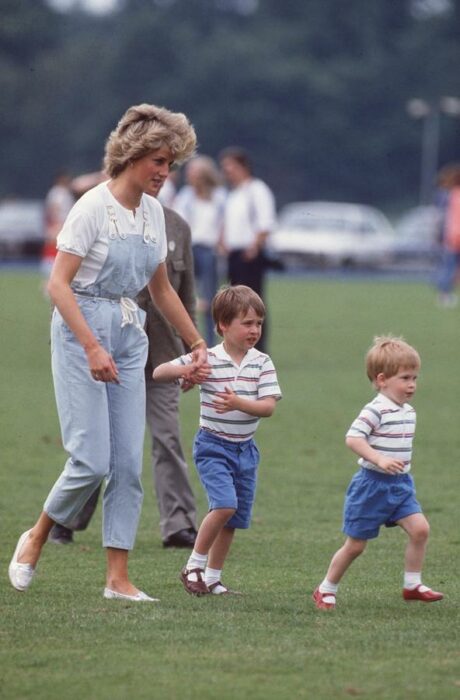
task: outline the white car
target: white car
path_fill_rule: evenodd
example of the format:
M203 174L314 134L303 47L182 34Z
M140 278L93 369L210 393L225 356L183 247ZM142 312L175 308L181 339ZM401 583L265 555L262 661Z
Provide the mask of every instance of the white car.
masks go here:
M409 269L429 270L438 265L441 252L440 236L442 227L441 214L439 208L433 205L416 207L405 212L395 224L396 236L394 251L394 264Z
M0 202L0 259L5 259L19 257L37 257L40 253L44 239L44 208L42 200L32 200L13 199Z
M338 267L376 267L384 265L390 260L394 248L395 232L384 214L375 208L358 204L315 201L293 203L285 206L280 212L277 226L270 238L270 247L288 267L329 266Z

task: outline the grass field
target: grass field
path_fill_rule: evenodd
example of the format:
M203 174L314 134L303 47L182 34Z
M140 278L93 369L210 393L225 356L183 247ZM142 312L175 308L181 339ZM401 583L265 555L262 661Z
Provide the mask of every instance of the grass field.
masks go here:
M31 525L66 458L60 443L49 364L48 306L39 293L39 279L35 274L3 273L0 278L1 391L0 396L1 463L0 492L2 538L0 600L0 699L42 700L246 699L305 698L316 700L357 696L374 700L447 700L460 698L459 603L460 599L459 462L459 396L460 310L438 310L432 290L422 284L354 282L273 278L269 288L271 351L285 396L272 419L263 421L257 436L262 458L254 521L250 531L238 534L224 573L227 584L245 592L245 597L189 597L183 590L177 576L185 558L184 552L161 549L146 442L144 478L145 499L137 543L130 563L133 580L144 590L161 598L159 605L122 604L103 600L104 555L100 545L100 510L87 532L78 534L74 546L47 546L34 584L25 595L10 588L6 570L18 535ZM344 444L345 431L372 391L363 369L363 355L375 334L389 331L403 335L420 350L423 365L415 404L418 414L414 467L418 496L431 523L432 532L425 570L426 583L445 592L445 600L432 605L404 603L401 597L404 537L398 530L384 531L352 568L340 587L338 608L331 614L316 611L310 593L323 576L331 554L341 543L341 513L344 491L356 462ZM184 444L189 457L197 420L197 395L184 395L181 413ZM201 516L205 511L205 498L192 471Z

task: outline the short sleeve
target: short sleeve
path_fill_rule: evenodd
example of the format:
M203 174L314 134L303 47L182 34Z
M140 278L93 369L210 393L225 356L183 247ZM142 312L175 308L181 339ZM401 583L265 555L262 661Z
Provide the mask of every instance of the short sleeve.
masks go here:
M279 400L282 398L282 393L279 385L276 371L273 363L270 357L266 355L260 374L258 386L258 399L269 397L273 397Z
M87 256L88 252L94 244L98 233L94 218L86 211L79 207L77 202L69 213L57 238L57 249L61 251L75 254L83 258Z
M170 365L171 364L175 366L180 366L180 365L184 366L188 365L192 363L192 357L191 352L187 354L183 355L170 361Z
M381 413L369 404L368 403L362 410L357 418L353 422L345 436L348 437L354 437L367 438L379 427L381 420Z

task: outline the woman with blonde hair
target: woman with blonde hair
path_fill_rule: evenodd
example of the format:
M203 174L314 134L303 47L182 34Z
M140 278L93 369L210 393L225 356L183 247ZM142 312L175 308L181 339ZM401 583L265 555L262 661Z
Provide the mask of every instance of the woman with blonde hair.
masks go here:
M143 324L145 314L133 300L146 284L157 306L192 350L197 367L206 364L206 346L169 282L164 261L167 253L163 209L153 196L167 176L172 163L184 161L193 154L196 142L195 132L185 115L152 105L142 104L128 109L108 138L105 150L104 168L110 179L95 186L81 197L71 210L58 237L58 252L48 285L49 294L55 306L51 327L53 379L64 447L69 455L64 470L46 499L43 510L34 526L20 537L9 567L10 582L18 591L25 591L32 581L42 549L54 524L69 525L104 478L103 545L108 553L105 598L138 601L154 601L131 582L128 575L128 554L134 545L143 495L141 480L145 418L145 367L148 343Z
M204 315L206 332L206 339L208 346L213 345L215 340L214 325L211 313L211 303L218 288L217 252L221 239L223 228L223 218L225 202L225 192L221 184L220 173L213 159L203 154L190 160L187 164L185 172L187 185L181 189L173 203L174 208L187 222L191 229L195 276L197 281L200 301L199 306Z

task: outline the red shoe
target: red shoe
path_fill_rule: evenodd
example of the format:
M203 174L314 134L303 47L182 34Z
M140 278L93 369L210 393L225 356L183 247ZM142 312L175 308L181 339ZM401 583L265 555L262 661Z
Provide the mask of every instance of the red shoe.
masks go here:
M413 589L403 588L403 598L407 601L418 600L424 602L434 602L443 599L443 593L434 591L430 589L424 591L420 591L420 585Z
M315 603L317 609L328 610L333 610L336 605L335 594L329 593L321 593L318 587L313 593L312 597ZM326 601L325 598L329 599L333 599L333 601L330 600Z

